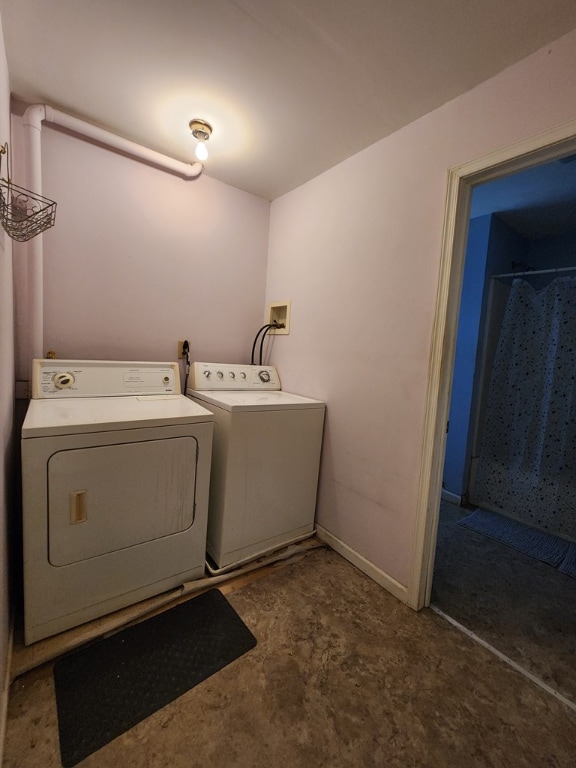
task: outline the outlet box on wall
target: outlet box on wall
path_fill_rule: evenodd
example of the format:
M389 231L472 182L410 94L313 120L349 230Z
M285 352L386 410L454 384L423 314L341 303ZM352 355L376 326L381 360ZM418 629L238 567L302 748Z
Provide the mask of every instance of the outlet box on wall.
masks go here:
M290 331L290 320L291 300L286 300L284 301L272 302L268 304L268 315L267 322L272 324L275 320L279 324L284 326L283 328L275 329L270 329L269 334L287 335Z

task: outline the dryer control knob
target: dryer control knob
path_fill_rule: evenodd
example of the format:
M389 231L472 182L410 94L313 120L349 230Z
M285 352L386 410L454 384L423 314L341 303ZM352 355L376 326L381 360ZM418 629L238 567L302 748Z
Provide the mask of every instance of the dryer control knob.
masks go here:
M74 383L75 379L73 374L68 372L61 372L55 374L54 379L54 384L57 389L62 389L71 387Z
M269 372L265 370L261 370L263 371L259 371L258 375L261 381L265 383L270 382L271 377Z
M222 371L217 371L217 376L221 379L222 379L224 375Z
M240 374L240 375L242 379L246 379L247 378L246 373L242 371Z
M209 370L205 370L204 372L203 370L203 375L207 378L209 378L211 374L211 371Z

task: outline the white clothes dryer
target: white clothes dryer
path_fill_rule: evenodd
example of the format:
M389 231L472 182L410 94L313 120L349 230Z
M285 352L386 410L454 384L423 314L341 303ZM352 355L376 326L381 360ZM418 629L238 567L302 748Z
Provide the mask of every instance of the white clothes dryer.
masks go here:
M29 644L200 577L204 574L209 484L213 428L213 414L181 394L177 363L56 360L33 360L33 394L22 429L23 534L25 644Z
M191 385L186 394L214 414L214 436L207 539L208 568L211 573L221 573L313 534L325 407L324 402L279 390L280 382L275 368L271 366L249 366L195 362L191 371Z

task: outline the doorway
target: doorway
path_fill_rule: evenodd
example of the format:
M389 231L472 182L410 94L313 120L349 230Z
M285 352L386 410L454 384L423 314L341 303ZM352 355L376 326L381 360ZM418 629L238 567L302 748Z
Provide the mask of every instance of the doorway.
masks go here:
M576 120L557 128L498 151L490 155L452 169L448 173L445 219L436 309L432 340L424 428L421 468L411 574L406 603L418 610L430 603L442 481L447 424L451 391L456 337L472 191L476 186L549 161L576 154Z
M475 507L487 507L481 503L483 484L474 485L474 468L478 461L479 428L485 421L486 391L508 295L515 275L514 288L540 304L552 279L558 291L565 275L572 275L569 288L573 292L576 258L576 164L568 166L567 157L473 188L457 335L450 413L436 549L431 605L507 657L529 674L576 704L576 675L572 666L576 647L576 620L572 608L576 581L553 566L528 556L494 538L495 531L479 533L466 527L469 520L489 521L491 513L475 512ZM522 351L527 315L522 314L522 324L508 314L515 305L510 301L507 318L520 326L517 349L507 347L500 364L505 377L511 359L516 370ZM525 392L515 383L514 397L539 396L537 391L531 392L534 380L531 376ZM489 402L490 409L510 400L499 391ZM492 516L507 529L518 525L507 517ZM520 526L533 543L535 530ZM501 425L502 409L491 419ZM524 500L517 487L513 502ZM523 428L526 420L521 412L516 414ZM556 508L551 522L557 522ZM515 483L505 483L509 491ZM532 364L530 349L526 353ZM538 503L540 511L547 505Z
M481 497L474 498L473 491L490 379L506 308L515 279L519 278L537 295L553 281L557 285L560 278L576 276L576 155L549 162L476 187L472 191L471 207L456 338L456 345L443 476L443 496L459 504L469 498L475 503L481 503ZM544 343L552 328L547 319L547 305L542 306L530 294L517 303L517 310L508 320L522 313L522 324L533 323L532 337L542 329ZM502 366L514 357L516 367L535 363L531 357L526 362L518 357L516 346L523 343L521 335L510 336L508 347L503 355ZM530 392L522 392L518 403L512 403L518 415ZM568 297L574 289L569 287Z
M430 605L439 517L446 436L453 372L457 329L472 192L475 187L524 169L532 168L547 162L576 154L576 120L543 134L536 136L477 160L449 170L438 289L430 359L423 437L423 444L411 572L406 603L417 610ZM518 670L532 679L546 689L547 685L518 666ZM566 704L576 710L576 705L567 698L560 695ZM553 687L547 689L554 695L559 695Z

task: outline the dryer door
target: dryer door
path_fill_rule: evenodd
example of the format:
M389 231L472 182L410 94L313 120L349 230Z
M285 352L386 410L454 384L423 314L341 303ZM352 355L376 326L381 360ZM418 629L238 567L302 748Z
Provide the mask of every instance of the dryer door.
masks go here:
M52 566L63 566L185 531L194 524L198 442L192 435L175 438L64 450L53 453L48 462L48 538L49 560Z

